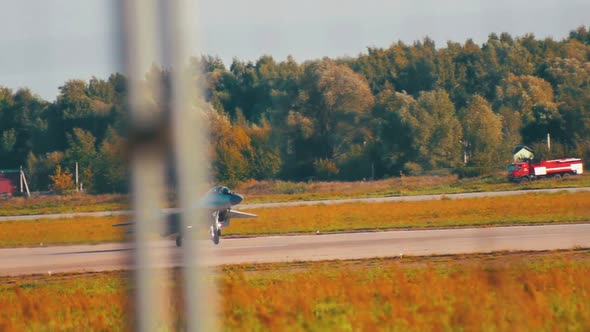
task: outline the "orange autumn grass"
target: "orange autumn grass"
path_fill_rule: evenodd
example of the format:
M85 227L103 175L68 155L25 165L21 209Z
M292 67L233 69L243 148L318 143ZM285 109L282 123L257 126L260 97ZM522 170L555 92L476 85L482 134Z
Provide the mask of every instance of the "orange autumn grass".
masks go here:
M239 235L314 232L318 231L322 232L427 227L445 227L544 223L586 221L590 220L590 192L578 193L531 194L508 197L496 197L454 200L446 199L430 201L412 202L366 203L302 206L275 208L253 209L249 211L260 215L257 219L245 220L234 220L225 233Z
M590 323L590 250L551 253L503 253L459 256L302 263L289 263L229 266L219 270L220 319L226 331L340 330L369 331L387 330L478 331L484 330L521 331L589 330ZM125 304L129 298L127 276L121 272L0 278L0 331L48 330L123 330L129 327ZM182 275L175 273L169 286L176 296L165 306L171 310L173 321L168 326L182 326L182 298L176 286Z
M61 219L44 219L29 221L18 221L0 222L0 247L37 246L63 244L111 242L122 241L125 239L124 229L112 227L112 224L125 220L121 217L79 217L81 218Z
M278 273L265 268L266 272L248 272L251 268L233 270L222 279L221 287L223 316L227 330L240 331L244 326L251 330L344 330L377 331L381 330L444 331L465 331L498 330L502 331L585 330L590 329L590 277L590 256L587 250L575 254L539 256L535 254L501 255L481 255L482 260L444 259L440 261L425 259L391 259L360 261L338 268L335 262L311 263Z
M336 182L338 181L322 182L254 181L246 181L233 189L247 197L248 203L277 202L305 200L335 199L367 197L410 196L414 195L498 191L584 187L590 187L590 174L584 174L566 179L546 179L518 184L507 182L505 170L492 175L474 178L459 179L456 175L436 176L404 176L372 181Z
M0 331L125 331L130 329L126 324L127 294L126 296L127 282L126 274L121 272L112 272L108 273L95 273L73 276L59 275L51 277L38 277L40 276L5 278L0 279Z
M105 211L128 209L128 198L124 195L119 194L97 195L74 194L72 195L62 195L40 196L27 198L23 197L0 198L0 216L25 215L76 212Z
M590 220L590 192L579 193L531 194L517 196L453 200L447 199L433 201L413 202L361 203L285 207L275 208L251 209L247 212L257 213L259 217L255 219L233 219L230 227L224 230L224 235L244 236L250 235L327 232L361 230L494 225L525 224L586 221ZM72 219L5 222L0 222L0 247L9 247L45 244L114 242L124 240L124 229L112 227L114 223L125 221L129 217L106 217L104 218L76 218Z

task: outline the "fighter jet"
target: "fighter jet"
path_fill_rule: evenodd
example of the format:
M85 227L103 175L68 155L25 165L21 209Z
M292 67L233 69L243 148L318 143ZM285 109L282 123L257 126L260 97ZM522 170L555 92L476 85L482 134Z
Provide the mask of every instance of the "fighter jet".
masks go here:
M207 212L209 226L209 232L211 239L215 245L219 244L222 228L228 227L232 218L254 218L258 215L243 212L231 209L243 201L243 196L233 192L228 188L223 186L216 186L208 191L200 202L199 207L205 209ZM166 213L166 228L160 235L164 237L176 234L176 244L179 248L182 244L183 234L185 230L181 229L180 220L180 216L181 212L174 212ZM134 224L134 222L126 222L112 225L117 227L124 226L128 226ZM188 230L192 230L192 226L187 226Z
M232 207L241 203L243 199L242 195L232 192L229 188L222 186L218 186L210 189L202 202L202 206L210 212L210 220L211 224L209 230L211 238L214 244L218 244L221 236L221 229L230 225L231 218L255 218L257 215L235 210L232 210ZM177 245L181 246L181 239L180 237L180 244L177 236Z

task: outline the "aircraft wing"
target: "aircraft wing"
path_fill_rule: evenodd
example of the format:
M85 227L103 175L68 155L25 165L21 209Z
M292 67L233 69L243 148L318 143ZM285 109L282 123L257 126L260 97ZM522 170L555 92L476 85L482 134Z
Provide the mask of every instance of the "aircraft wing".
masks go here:
M228 216L231 218L256 218L257 216L257 215L239 211L235 210L229 210L228 212Z

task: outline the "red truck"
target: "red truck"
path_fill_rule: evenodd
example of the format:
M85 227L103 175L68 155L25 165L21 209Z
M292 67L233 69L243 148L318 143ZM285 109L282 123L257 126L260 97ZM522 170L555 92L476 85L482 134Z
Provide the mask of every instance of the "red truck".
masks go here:
M583 173L583 161L578 158L568 158L548 160L544 160L536 162L532 160L533 157L532 150L526 147L518 147L515 150L514 159L514 163L508 166L508 180L519 183L525 181L527 181L549 177L557 178L566 177Z

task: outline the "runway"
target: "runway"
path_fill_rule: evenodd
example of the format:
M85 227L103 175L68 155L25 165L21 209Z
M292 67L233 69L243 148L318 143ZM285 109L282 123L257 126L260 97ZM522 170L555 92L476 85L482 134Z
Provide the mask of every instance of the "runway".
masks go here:
M413 256L442 254L479 253L499 251L531 251L582 248L590 247L590 223L578 224L474 228L351 233L295 236L281 236L246 238L222 238L220 245L215 246L209 241L198 241L205 258L200 263L210 266L231 264L320 260L355 259L379 257ZM81 271L103 271L135 268L129 258L133 249L131 243L113 243L107 244L4 249L0 251L0 276ZM159 259L153 266L160 267L181 266L182 249L176 248L173 240L160 240L154 243L153 250Z

